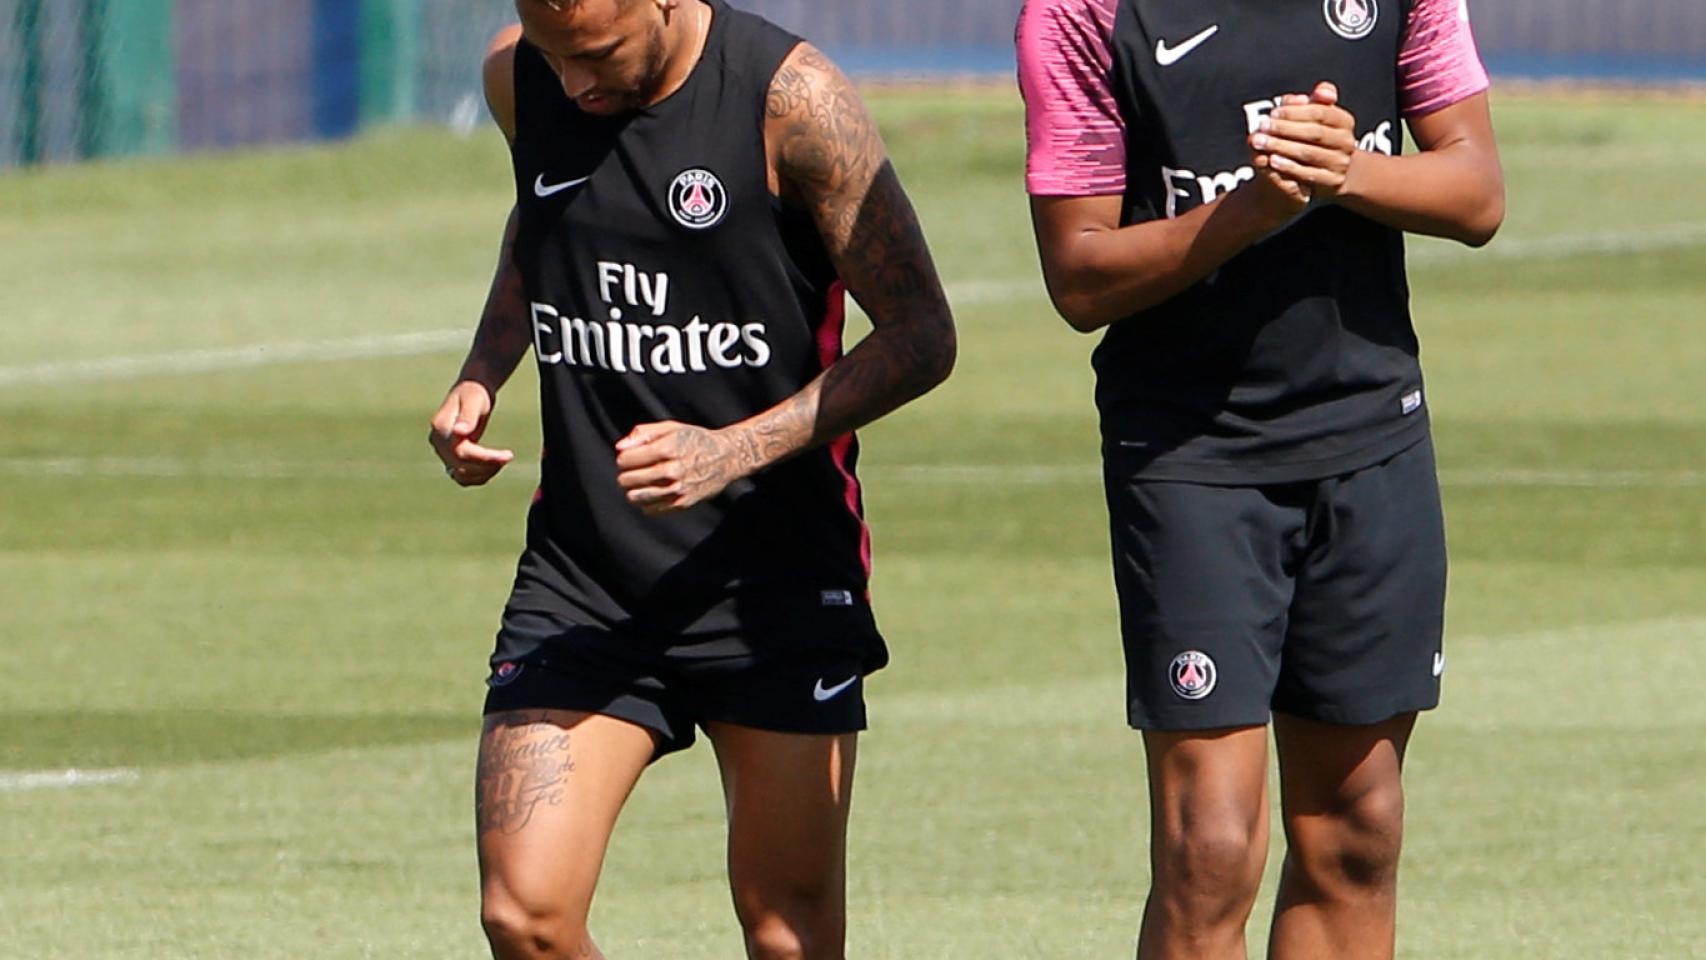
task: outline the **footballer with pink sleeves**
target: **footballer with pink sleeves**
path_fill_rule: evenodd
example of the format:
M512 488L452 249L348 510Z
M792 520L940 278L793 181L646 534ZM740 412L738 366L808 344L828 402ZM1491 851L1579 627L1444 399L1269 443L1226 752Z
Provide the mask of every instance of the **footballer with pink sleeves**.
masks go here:
M1027 185L1044 274L1054 306L1074 330L1103 332L1093 359L1131 726L1143 732L1149 785L1152 877L1137 948L1140 960L1239 960L1268 850L1268 730L1277 748L1285 852L1268 949L1271 960L1380 960L1394 956L1396 884L1403 816L1402 759L1418 714L1440 700L1446 553L1436 469L1404 265L1405 231L1484 245L1503 221L1504 191L1482 67L1461 0L1026 0L1016 33L1029 139ZM1405 153L1402 122L1417 149Z

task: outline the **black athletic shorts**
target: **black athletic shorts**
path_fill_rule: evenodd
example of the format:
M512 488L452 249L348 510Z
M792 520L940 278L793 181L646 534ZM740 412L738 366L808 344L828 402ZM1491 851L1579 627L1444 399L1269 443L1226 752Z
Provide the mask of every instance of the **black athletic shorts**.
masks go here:
M644 637L606 627L567 623L548 614L506 611L502 631L523 633L532 652L516 660L494 659L487 682L485 714L530 709L559 709L591 712L621 718L653 731L657 744L654 759L693 744L696 725L717 721L784 733L833 734L861 731L867 726L862 678L887 660L880 636L852 636L836 631L813 633L812 625L803 623L795 636L734 643L726 636L691 642Z
M1104 472L1126 663L1128 718L1133 728L1177 731L1266 724L1274 711L1330 723L1367 724L1437 705L1444 662L1441 644L1446 573L1443 521L1431 441L1426 438L1383 462L1338 477L1277 485L1231 486L1131 479L1111 465Z

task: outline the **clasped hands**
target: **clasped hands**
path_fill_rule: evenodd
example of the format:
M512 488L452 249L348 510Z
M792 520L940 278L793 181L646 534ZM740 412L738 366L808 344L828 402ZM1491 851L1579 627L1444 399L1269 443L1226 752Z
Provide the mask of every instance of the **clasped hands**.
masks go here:
M1338 104L1338 91L1333 83L1322 81L1308 94L1287 94L1275 108L1262 118L1247 138L1258 183L1276 206L1294 215L1314 200L1330 202L1339 197L1348 179L1358 147L1354 116Z

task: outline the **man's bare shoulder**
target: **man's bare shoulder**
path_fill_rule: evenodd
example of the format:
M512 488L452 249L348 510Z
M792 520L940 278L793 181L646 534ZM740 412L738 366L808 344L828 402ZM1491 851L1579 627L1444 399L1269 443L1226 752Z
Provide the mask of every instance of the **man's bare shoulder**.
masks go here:
M486 101L491 114L508 139L513 141L515 134L515 108L514 65L517 46L521 38L521 26L511 25L498 31L490 42L483 62L482 75Z
M809 99L808 94L815 92L828 92L858 100L851 82L833 61L810 42L801 40L786 56L771 79L766 115L772 122L794 113Z
M788 54L772 78L765 102L765 135L784 187L805 194L804 200L850 188L861 194L886 154L869 112L849 78L824 54L810 43L801 42Z

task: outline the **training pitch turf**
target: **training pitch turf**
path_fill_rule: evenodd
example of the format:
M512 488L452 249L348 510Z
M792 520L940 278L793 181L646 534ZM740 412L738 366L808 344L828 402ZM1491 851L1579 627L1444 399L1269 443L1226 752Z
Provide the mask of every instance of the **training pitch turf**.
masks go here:
M0 178L0 808L0 956L11 958L466 958L480 955L470 810L472 753L489 639L513 569L538 446L533 376L524 368L501 399L490 439L528 454L489 489L462 492L445 481L423 439L486 289L510 177L495 133L463 140L436 132L393 132L335 148L61 170ZM1410 756L1399 954L1417 960L1706 957L1706 190L1706 105L1682 101L1523 95L1498 100L1511 211L1502 237L1479 254L1414 240L1412 281L1445 488L1453 558L1445 705L1421 723ZM956 302L963 351L956 376L935 395L865 432L867 501L876 541L875 597L895 660L870 686L873 728L862 742L850 865L851 953L862 958L1129 957L1146 878L1140 744L1125 728L1084 339L1054 318L1040 289L1022 192L1020 112L1010 92L882 92L874 101ZM704 746L650 770L618 827L592 923L615 958L730 958L741 953L721 875L721 801Z

